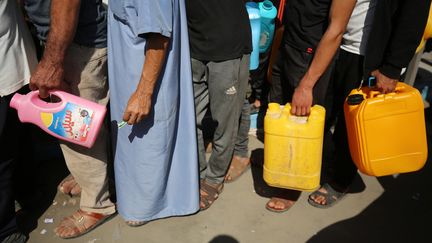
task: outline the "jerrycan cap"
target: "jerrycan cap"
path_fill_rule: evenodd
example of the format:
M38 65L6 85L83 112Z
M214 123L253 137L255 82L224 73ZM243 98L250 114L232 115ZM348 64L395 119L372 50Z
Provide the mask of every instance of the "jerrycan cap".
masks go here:
M357 105L361 103L364 99L363 95L361 94L353 94L348 96L347 101L348 105Z
M264 0L262 3L262 7L266 10L270 10L274 7L273 3L269 0Z

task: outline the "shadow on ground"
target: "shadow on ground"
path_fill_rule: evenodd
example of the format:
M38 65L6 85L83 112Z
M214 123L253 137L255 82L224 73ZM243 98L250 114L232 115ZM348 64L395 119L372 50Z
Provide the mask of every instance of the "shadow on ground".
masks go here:
M388 176L377 178L384 190L383 194L358 215L352 218L338 222L323 229L307 241L311 243L318 242L349 242L354 243L359 242L431 242L429 233L431 229L432 207L432 164L430 155L424 168L417 172L402 174L398 176ZM432 74L420 68L415 85L421 91L432 79ZM432 125L432 112L430 107L425 112L428 143L428 150L431 151ZM430 102L431 91L426 95Z
M28 141L34 141L34 144L22 144L23 148L27 148L27 153L22 153L16 165L14 180L16 199L21 208L17 211L17 219L18 225L22 232L28 234L33 230L37 228L37 221L52 204L57 192L57 186L65 176L69 174L57 140L46 134L37 127L30 125L26 132L33 138Z
M240 242L231 236L227 235L219 235L217 236L210 241L208 242L211 243L238 243Z
M264 152L264 149L260 148L251 151L251 168L254 186L255 191L259 196L268 198L275 197L280 197L292 200L298 200L299 195L295 193L291 193L287 194L288 190L269 186L264 180L263 177ZM350 189L349 193L359 193L364 191L366 186L358 173Z
M383 177L378 179L384 189L384 193L376 200L357 216L343 221L338 222L325 228L312 237L308 242L416 242L429 242L431 226L432 210L432 168L430 160L421 171L407 174L402 174L395 178L392 176Z

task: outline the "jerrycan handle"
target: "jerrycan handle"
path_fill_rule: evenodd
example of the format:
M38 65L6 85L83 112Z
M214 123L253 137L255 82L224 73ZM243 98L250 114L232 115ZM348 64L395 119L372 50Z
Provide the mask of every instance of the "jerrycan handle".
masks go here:
M394 95L398 93L400 93L406 88L403 86L398 85L396 86L394 91L386 94L384 94L378 90L376 90L370 91L369 96L370 98L374 98L378 96L381 96L379 97L386 95L386 96L389 95Z
M377 90L373 90L369 92L369 98L373 98L378 97L376 96L383 94L379 91Z
M306 124L308 121L309 116L303 116L289 115L289 120L294 122L298 124Z
M385 94L382 95L397 95L395 94L400 93L406 88L403 86L396 86L395 90L392 92Z
M386 94L381 93L380 91L376 89L376 81L377 83L376 77L372 76L371 75L368 79L368 84L367 84L369 88L373 89L373 90L369 92L369 98L374 98L378 96L391 95L393 95L400 92L404 89L404 86L398 85L396 86L394 91ZM363 80L362 79L361 86L363 82Z
M309 116L300 116L292 115L291 112L291 106L288 102L285 106L283 113L285 113L289 121L296 122L294 123L301 124L306 124L308 121Z
M376 77L372 76L371 75L368 79L368 83L367 86L371 89L372 89L369 93L368 98L374 98L381 94L381 92L376 89Z
M404 92L405 86L399 85L397 85L394 91L394 92L391 93L401 93L403 90Z
M31 92L31 97L30 99L33 104L38 107L42 109L49 109L49 110L58 108L59 107L63 106L63 99L61 92L57 91L58 90L50 91L49 90L50 96L46 99L50 99L48 101L40 98L38 90Z

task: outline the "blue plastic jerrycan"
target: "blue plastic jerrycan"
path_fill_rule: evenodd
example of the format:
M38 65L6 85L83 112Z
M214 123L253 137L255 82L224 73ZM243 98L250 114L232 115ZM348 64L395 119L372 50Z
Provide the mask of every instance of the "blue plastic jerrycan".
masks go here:
M259 4L261 27L259 45L259 51L260 53L264 53L268 51L272 43L275 27L275 18L277 14L277 10L276 8L270 0L266 0L264 1L259 3Z
M259 65L259 48L260 30L261 26L260 17L260 13L259 8L257 3L253 2L247 2L246 4L246 8L248 13L251 26L252 36L252 44L253 50L250 57L250 68L248 69L252 70L257 69Z

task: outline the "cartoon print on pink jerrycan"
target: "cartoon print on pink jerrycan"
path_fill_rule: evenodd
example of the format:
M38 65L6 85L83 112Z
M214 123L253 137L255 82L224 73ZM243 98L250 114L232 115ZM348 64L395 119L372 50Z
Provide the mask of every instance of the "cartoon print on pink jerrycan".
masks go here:
M103 122L106 112L106 107L80 97L61 91L51 91L50 94L57 97L61 100L55 103L47 102L40 99L38 91L32 91L25 95L16 94L11 98L10 107L17 110L20 121L24 123L32 123L38 126L49 134L62 140L84 146L89 148L93 146Z

